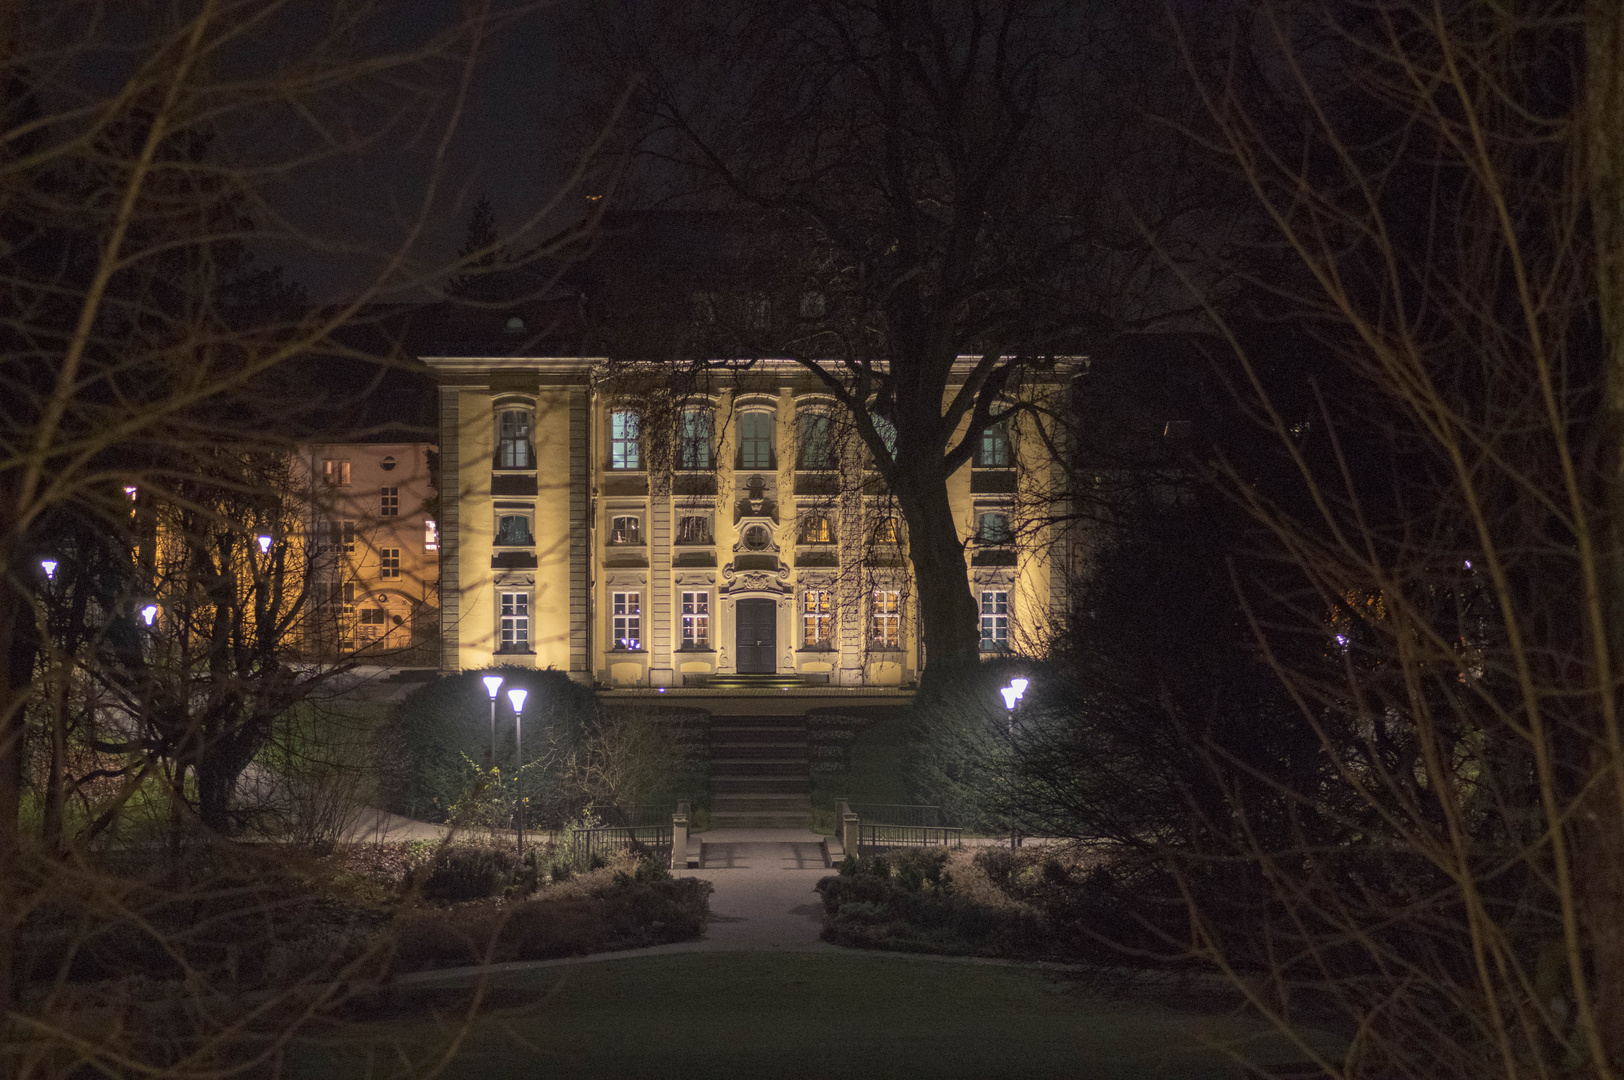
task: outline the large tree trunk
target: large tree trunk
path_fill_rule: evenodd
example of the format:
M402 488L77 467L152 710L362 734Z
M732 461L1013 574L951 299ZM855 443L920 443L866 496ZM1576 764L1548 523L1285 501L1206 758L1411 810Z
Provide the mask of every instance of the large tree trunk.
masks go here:
M944 676L979 661L979 638L976 603L970 591L964 552L938 459L935 476L914 476L896 494L907 522L910 555L919 603L919 636L924 648L922 686L929 690Z
M1586 13L1586 55L1585 152L1597 263L1597 280L1607 371L1605 406L1609 440L1606 459L1624 464L1624 7L1615 0L1590 0ZM1624 1065L1624 756L1615 695L1611 710L1604 701L1596 714L1603 728L1591 744L1593 775L1602 780L1588 797L1585 812L1575 815L1578 852L1575 859L1582 910L1590 940L1597 1025L1612 1065ZM1605 473L1608 526L1601 534L1606 547L1599 560L1608 602L1602 654L1611 666L1609 683L1616 683L1624 661L1624 481L1616 468ZM1612 685L1602 685L1599 691L1613 697Z
M13 1007L15 991L15 926L22 899L13 893L19 884L20 824L25 726L25 704L36 658L37 638L32 606L8 577L0 574L0 663L5 666L0 672L0 1037L10 1027L3 1021ZM9 562L14 571L18 563L14 556Z

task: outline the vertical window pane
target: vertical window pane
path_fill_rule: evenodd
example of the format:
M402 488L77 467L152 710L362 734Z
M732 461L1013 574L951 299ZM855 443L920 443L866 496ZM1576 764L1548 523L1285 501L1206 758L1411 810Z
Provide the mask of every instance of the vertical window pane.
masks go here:
M768 469L772 467L772 432L773 418L771 414L763 412L745 412L739 421L740 441L740 467L747 469Z
M833 467L833 434L831 417L821 413L801 413L798 418L798 440L799 467L805 469L827 469Z
M640 623L640 592L616 592L611 594L612 637L615 649L638 650L641 644Z
M980 593L980 646L983 651L1003 651L1008 649L1008 592L1003 590L985 590Z
M610 467L616 469L636 470L641 468L639 436L639 418L635 412L628 410L613 410L610 417Z
M528 608L529 594L525 592L504 592L500 594L501 600L500 630L501 638L501 650L506 651L528 651Z
M681 594L682 643L685 648L709 648L708 602L709 596L707 591L686 591Z
M705 469L711 467L711 447L712 417L709 409L689 408L683 410L679 428L679 444L678 467L685 469Z

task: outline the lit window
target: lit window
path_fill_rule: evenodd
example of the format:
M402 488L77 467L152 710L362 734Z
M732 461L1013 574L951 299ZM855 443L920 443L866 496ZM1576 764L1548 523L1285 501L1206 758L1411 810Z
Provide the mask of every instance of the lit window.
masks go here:
M640 592L615 592L611 594L612 607L611 612L612 619L611 636L616 650L639 651L641 642L640 625Z
M743 469L755 469L762 470L774 468L773 457L773 415L766 412L745 412L740 418L738 426L740 443L739 467Z
M380 516L399 516L399 492L398 487L381 487L380 504Z
M900 590L877 589L874 593L872 620L872 639L875 646L881 648L895 649L900 647Z
M534 546L529 517L522 514L501 516L498 521L497 535L494 542L496 546Z
M348 485L350 481L350 461L345 459L324 459L322 463L322 472L324 483L331 485Z
M696 408L684 408L681 415L678 434L678 458L677 467L681 469L710 469L712 464L712 442L713 420L710 409Z
M612 545L641 545L640 530L640 518L636 516L619 516L612 518L608 543Z
M709 516L693 515L681 517L678 523L677 544L708 544L712 542Z
M432 519L425 519L424 551L437 551L439 547L439 536L437 522Z
M1007 514L1002 512L985 512L979 515L977 533L977 539L983 544L1008 544L1012 538Z
M816 514L805 517L801 533L801 542L808 544L826 544L832 542L833 534L829 517L821 514Z
M1010 464L1010 447L1006 428L1001 422L990 426L984 430L976 460L976 466L987 468L1007 468Z
M611 469L636 470L641 468L639 433L639 416L631 410L617 409L610 413L610 465Z
M504 592L500 594L501 604L500 627L500 650L504 652L527 652L529 644L528 637L529 619L528 606L529 596L528 592Z
M820 649L832 647L832 624L831 589L808 589L803 592L803 633L804 647L810 649Z
M380 556L380 577L387 579L399 578L401 574L400 548L380 548L379 552Z
M899 542L899 531L896 517L887 516L879 519L874 528L874 543L895 544Z
M1008 651L1008 592L1001 590L987 590L980 593L980 649L985 652Z
M797 446L799 457L798 468L810 470L824 470L833 468L833 426L831 417L825 413L803 412L798 415L798 431Z
M505 410L499 414L499 431L497 467L504 469L526 469L535 467L534 451L530 439L531 418L528 410Z
M709 595L707 591L683 591L681 595L682 647L686 649L709 649L709 616L708 605Z

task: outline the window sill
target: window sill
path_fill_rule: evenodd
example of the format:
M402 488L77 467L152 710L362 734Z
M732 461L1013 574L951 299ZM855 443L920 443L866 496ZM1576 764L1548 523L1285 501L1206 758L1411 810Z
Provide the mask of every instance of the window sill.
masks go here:
M803 646L796 650L797 653L825 656L837 653L839 650L832 645L814 645L810 646Z
M870 644L867 651L871 653L893 653L900 654L905 650L900 646L890 646L874 644Z
M503 656L526 655L535 655L534 650L526 649L515 649L504 648L496 650L494 655Z
M643 655L647 654L648 650L642 649L634 649L614 648L606 651L612 655Z
M706 653L715 653L716 649L706 646L681 646L674 651L685 654Z

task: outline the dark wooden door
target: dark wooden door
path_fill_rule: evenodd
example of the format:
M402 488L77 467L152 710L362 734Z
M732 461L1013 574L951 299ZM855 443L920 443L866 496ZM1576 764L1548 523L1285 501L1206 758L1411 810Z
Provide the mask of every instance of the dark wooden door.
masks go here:
M742 673L754 673L771 674L776 672L776 601L769 599L740 599L736 604L737 648L737 672Z

